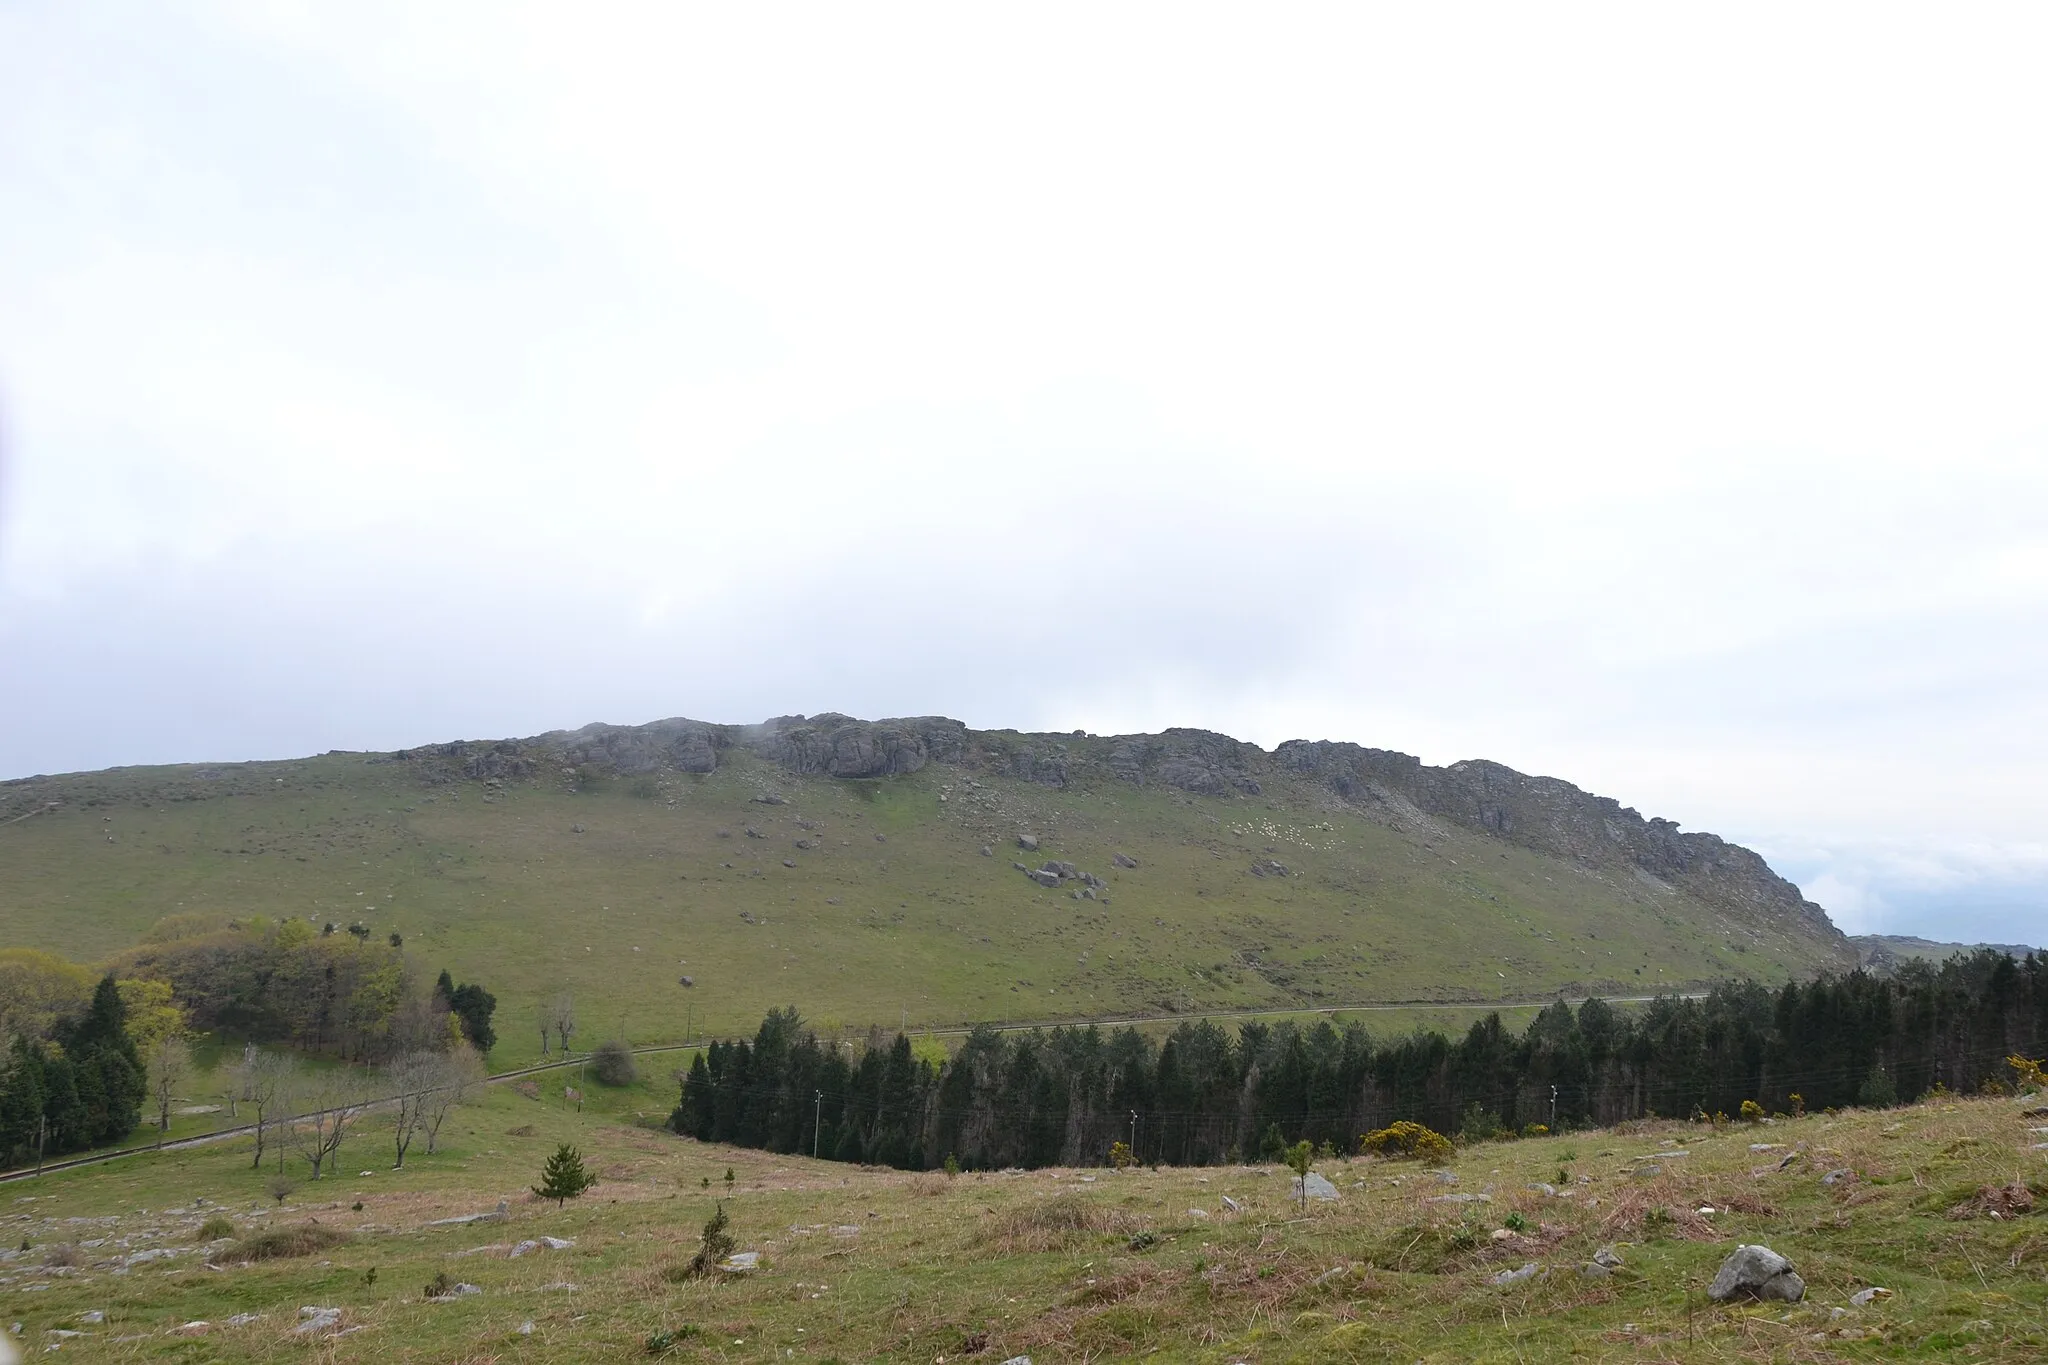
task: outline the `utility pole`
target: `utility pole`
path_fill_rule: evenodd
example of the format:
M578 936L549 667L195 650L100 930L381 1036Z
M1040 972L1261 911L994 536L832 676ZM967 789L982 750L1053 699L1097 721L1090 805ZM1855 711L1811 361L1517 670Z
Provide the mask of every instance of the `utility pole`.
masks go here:
M1131 1109L1130 1114L1130 1145L1134 1161L1136 1158L1135 1130L1138 1116L1136 1109Z
M822 1090L818 1089L814 1091L814 1148L813 1153L814 1159L818 1159L821 1127L822 1095Z
M1550 1102L1550 1127L1554 1133L1556 1129L1557 1114L1558 1086L1554 1082L1550 1088L1551 1093Z

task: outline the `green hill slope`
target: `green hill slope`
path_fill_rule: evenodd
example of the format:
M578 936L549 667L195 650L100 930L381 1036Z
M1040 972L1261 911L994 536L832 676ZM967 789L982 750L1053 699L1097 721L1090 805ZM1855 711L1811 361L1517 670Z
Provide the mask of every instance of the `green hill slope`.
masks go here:
M378 755L341 754L284 762L120 770L0 783L0 941L96 960L131 945L165 915L293 915L399 933L422 966L485 982L499 997L500 1066L540 1050L533 1005L563 986L577 992L585 1037L677 1038L692 1016L697 1030L750 1031L766 1007L794 1001L815 1022L848 1027L1405 1000L1497 999L1576 991L1626 993L1733 975L1772 979L1855 961L1846 939L1753 854L1549 780L1482 763L1431 769L1405 756L1345 745L1289 744L1272 753L1204 732L1109 738L974 732L947 720L864 723L833 715L740 728L676 721ZM1086 875L1042 887L1024 872L1051 859Z

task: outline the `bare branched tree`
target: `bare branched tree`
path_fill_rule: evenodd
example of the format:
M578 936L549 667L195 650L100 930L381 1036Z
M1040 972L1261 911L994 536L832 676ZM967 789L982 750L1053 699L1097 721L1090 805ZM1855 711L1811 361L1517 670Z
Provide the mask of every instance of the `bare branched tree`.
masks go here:
M403 1169L406 1153L422 1126L424 1109L429 1097L441 1082L443 1055L433 1051L417 1050L403 1054L385 1070L386 1089L396 1098L397 1108L394 1127L395 1169Z
M451 1111L474 1091L486 1074L482 1060L473 1047L463 1044L447 1053L437 1055L439 1082L426 1093L419 1120L427 1135L427 1152L430 1156L436 1152L439 1131Z
M284 1141L281 1125L288 1122L297 1063L289 1054L265 1052L251 1045L245 1049L242 1062L238 1065L236 1081L239 1092L255 1113L255 1147L252 1168L261 1167L267 1137L278 1148L281 1172Z
M176 1090L184 1084L191 1072L191 1052L183 1037L173 1033L158 1038L149 1047L145 1062L148 1092L158 1117L160 1145L168 1128L168 1121Z
M570 1052L572 1039L577 1027L574 996L570 990L562 989L554 998L551 1008L553 1025L560 1043L561 1050L565 1053Z
M300 1102L305 1111L290 1122L293 1143L312 1166L312 1179L319 1180L337 1159L347 1128L368 1107L364 1074L350 1067L310 1075L300 1091Z

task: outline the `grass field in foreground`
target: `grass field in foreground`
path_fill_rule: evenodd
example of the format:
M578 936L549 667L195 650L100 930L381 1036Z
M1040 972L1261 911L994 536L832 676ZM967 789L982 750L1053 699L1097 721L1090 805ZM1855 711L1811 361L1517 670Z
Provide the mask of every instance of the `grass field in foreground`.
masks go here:
M635 1125L667 1088L655 1081L580 1113L500 1087L454 1117L449 1148L392 1173L386 1133L373 1122L345 1149L343 1177L301 1186L281 1208L268 1198L243 1146L144 1157L10 1187L4 1234L0 1289L30 1351L60 1340L65 1360L567 1361L645 1359L650 1334L691 1330L665 1360L1073 1361L1142 1358L1197 1361L2039 1360L2048 1355L2048 1215L1955 1216L1984 1187L2031 1181L2048 1209L2042 1126L2011 1100L1973 1100L1722 1129L1669 1123L1475 1146L1456 1155L1453 1184L1409 1164L1354 1161L1322 1164L1342 1198L1299 1211L1280 1168L907 1174L706 1146ZM1791 1258L1810 1288L1802 1305L1711 1306L1701 1293L1725 1253L1742 1241L1765 1243ZM304 1258L239 1263L227 1244L195 1245L201 1219L223 1211L246 1233L316 1221L348 1239ZM663 1270L688 1259L718 1198L762 1268L711 1282L671 1283ZM544 1156L562 1139L579 1143L602 1183L564 1210L526 1197ZM301 1306L336 1306L344 1335L294 1336ZM444 1302L423 1301L422 1288L438 1272L482 1291ZM1620 1252L1622 1274L1589 1280L1578 1270L1603 1245ZM496 1207L510 1204L504 1222L433 1227L434 1220ZM513 1245L547 1235L575 1244L512 1258ZM1491 1277L1531 1262L1544 1273L1506 1288ZM1893 1297L1856 1309L1848 1297L1875 1284ZM118 1259L162 1247L174 1253L117 1270Z

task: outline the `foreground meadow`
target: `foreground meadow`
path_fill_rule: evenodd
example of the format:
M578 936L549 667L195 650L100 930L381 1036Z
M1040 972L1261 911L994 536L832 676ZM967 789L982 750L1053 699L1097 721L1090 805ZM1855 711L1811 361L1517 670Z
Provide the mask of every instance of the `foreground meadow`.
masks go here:
M24 1352L90 1360L549 1361L614 1360L1077 1361L1137 1358L1200 1361L2040 1360L2048 1356L2048 1122L2007 1098L1714 1127L1669 1122L1463 1148L1445 1170L1359 1159L1318 1164L1340 1197L1299 1206L1283 1166L905 1174L698 1144L654 1129L652 1109L581 1113L498 1087L457 1116L454 1142L393 1172L388 1137L370 1120L344 1151L344 1174L271 1197L274 1163L253 1172L246 1143L168 1153L13 1184L0 1191L0 1302ZM1809 1288L1803 1304L1714 1305L1702 1291L1737 1242L1763 1242L1791 1259ZM544 1157L562 1140L577 1142L600 1183L564 1208L529 1196ZM682 1274L718 1201L757 1268L695 1280ZM327 1324L301 1332L306 1307L340 1310ZM436 1278L477 1291L426 1297ZM1860 1307L1851 1297L1872 1286L1891 1291ZM1618 1269L1588 1271L1604 1248Z

